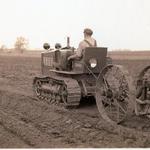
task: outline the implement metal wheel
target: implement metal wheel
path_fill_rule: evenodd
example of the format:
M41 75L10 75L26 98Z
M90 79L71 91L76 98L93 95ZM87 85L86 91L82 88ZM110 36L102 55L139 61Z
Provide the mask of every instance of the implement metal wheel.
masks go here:
M137 80L136 87L136 98L137 98L135 110L136 115L147 115L150 119L150 114L149 116L150 112L150 66L148 66L144 68L140 73Z
M99 76L96 83L96 101L98 109L102 117L107 121L112 124L118 124L122 122L126 117L127 115L132 113L134 109L135 99L135 89L133 85L132 84L132 79L129 75L128 71L123 68L123 66L115 65L109 65L105 67L99 75Z
M136 91L136 97L141 99L141 97L143 93L143 81L147 81L145 80L150 81L150 66L148 66L142 70L139 75L137 80Z

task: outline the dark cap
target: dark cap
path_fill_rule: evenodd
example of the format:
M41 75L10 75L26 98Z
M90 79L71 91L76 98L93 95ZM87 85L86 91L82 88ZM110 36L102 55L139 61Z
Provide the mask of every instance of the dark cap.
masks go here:
M91 29L87 28L85 28L84 30L84 34L85 33L89 35L92 35L93 33L93 31Z

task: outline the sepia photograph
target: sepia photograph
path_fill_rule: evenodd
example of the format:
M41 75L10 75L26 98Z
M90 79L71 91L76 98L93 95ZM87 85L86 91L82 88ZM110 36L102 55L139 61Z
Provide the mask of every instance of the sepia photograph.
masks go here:
M59 148L63 149L76 148L150 148L150 18L150 0L0 0L0 16L1 20L0 29L0 149L5 148L24 148L28 149L41 148L50 149Z

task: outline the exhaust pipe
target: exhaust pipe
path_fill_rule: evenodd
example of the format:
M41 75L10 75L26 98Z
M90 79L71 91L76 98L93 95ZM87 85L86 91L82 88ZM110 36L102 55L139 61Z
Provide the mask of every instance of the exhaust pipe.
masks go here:
M70 37L67 37L67 47L70 48Z

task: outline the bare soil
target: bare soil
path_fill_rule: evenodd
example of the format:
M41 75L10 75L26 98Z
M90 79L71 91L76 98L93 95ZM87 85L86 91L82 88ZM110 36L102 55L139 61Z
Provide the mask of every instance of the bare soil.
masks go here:
M0 148L89 148L108 147L106 148L115 147L150 147L150 141L148 137L127 136L118 132L117 133L115 128L110 126L101 118L96 106L94 98L83 100L79 108L75 109L65 109L61 107L54 105L49 105L43 101L39 101L34 94L32 90L32 82L34 77L40 74L40 57L14 56L0 56L0 123ZM137 73L146 65L150 64L150 60L133 60L127 61L119 60L115 60L114 63L121 64L127 67L132 75L136 77Z

